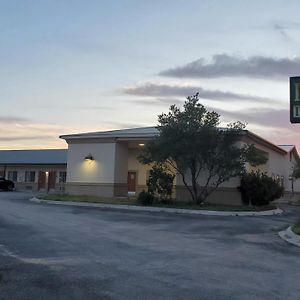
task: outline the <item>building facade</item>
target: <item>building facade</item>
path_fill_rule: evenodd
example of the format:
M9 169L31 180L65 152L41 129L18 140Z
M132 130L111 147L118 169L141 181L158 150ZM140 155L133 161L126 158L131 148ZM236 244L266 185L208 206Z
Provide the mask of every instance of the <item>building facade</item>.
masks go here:
M71 194L96 195L107 197L122 196L138 193L147 188L146 184L151 166L141 164L137 158L146 142L154 138L158 133L155 127L138 128L80 134L64 135L60 137L68 142L68 154L66 192ZM287 192L292 192L292 184L290 178L293 164L299 160L298 151L277 146L249 131L245 130L242 135L240 143L245 144L254 144L256 148L261 149L268 156L268 161L265 165L257 167L261 170L268 173L268 175L280 181L285 188ZM240 178L233 178L228 181L223 183L217 190L208 197L208 202L215 203L219 203L236 205L241 204L241 197L240 193L237 189L240 183ZM181 176L176 176L174 182L174 196L177 200L184 201L189 200L190 196L182 181ZM204 173L199 179L198 183L201 187L205 178ZM294 191L299 192L299 186L294 182ZM191 185L191 180L187 175L186 181ZM246 169L251 170L252 168L247 164Z
M66 181L67 155L67 149L48 149L44 150L0 150L0 177L4 177L15 182L15 188L18 190L49 192L64 192L64 186Z

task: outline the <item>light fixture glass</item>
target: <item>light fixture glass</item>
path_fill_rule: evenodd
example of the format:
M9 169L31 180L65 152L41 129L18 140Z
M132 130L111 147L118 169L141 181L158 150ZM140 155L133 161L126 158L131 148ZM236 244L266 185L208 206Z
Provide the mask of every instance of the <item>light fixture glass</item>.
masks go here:
M146 146L144 145L146 144L142 143L137 144L141 147Z

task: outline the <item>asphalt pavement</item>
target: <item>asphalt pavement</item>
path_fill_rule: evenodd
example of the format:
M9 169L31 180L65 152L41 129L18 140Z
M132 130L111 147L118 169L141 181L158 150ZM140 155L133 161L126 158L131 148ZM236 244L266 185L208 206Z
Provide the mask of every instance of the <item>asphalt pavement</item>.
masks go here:
M285 212L282 216L250 217L223 217L180 215L161 213L152 213L50 205L33 203L28 201L33 194L0 192L0 299L44 299L226 299L299 299L300 291L300 248L285 242L278 236L278 232L300 218L300 207L284 206Z

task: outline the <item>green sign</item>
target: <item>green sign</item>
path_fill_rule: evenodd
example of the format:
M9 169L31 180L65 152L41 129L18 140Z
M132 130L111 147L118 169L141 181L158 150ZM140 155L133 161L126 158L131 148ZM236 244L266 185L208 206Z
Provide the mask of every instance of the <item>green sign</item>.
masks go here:
M296 76L298 77L290 77L290 122L293 123L300 123L300 76Z

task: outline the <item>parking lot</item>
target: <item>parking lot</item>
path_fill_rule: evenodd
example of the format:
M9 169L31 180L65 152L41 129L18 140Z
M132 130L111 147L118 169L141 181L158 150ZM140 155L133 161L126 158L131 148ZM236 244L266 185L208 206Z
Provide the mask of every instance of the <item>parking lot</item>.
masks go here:
M32 203L28 201L30 194L14 192L0 192L0 299L189 299L298 299L300 294L300 248L289 244L279 238L276 233L300 217L300 207L284 206L285 212L282 216L260 217L222 217L179 215L163 213L149 213L60 206Z

